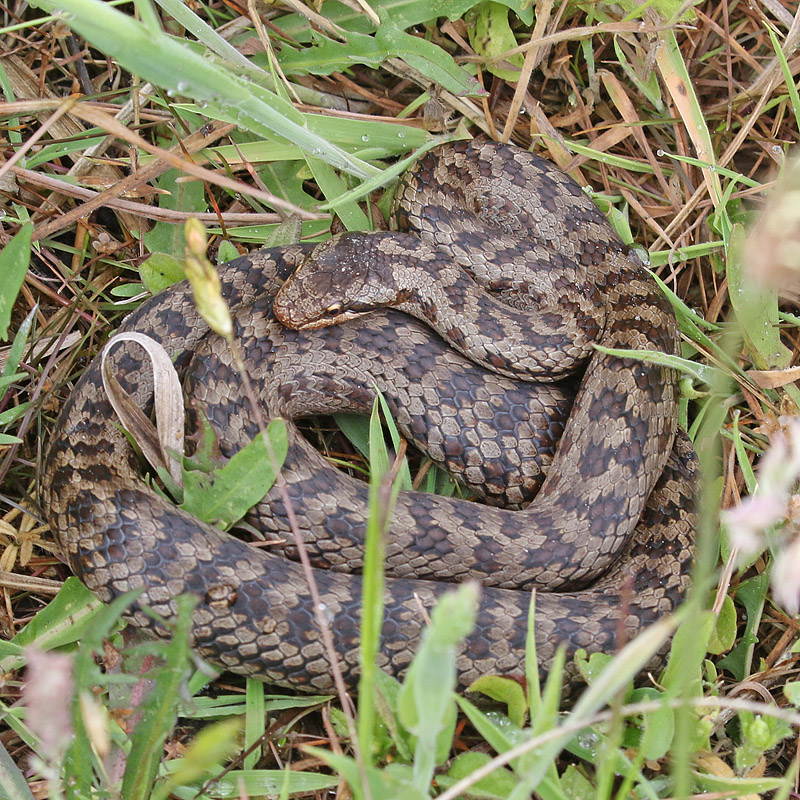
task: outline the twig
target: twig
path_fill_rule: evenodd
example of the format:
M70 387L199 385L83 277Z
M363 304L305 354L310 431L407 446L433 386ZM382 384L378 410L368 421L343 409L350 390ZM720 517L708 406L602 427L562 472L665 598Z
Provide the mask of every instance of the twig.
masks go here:
M210 212L186 212L157 207L134 201L112 198L104 200L102 205L141 215L154 220L178 223L182 223L191 217L197 217L200 221L214 223L219 221L220 215ZM81 199L91 199L99 197L101 193L84 187L74 185L46 174L15 166L11 168L11 172L30 183L54 190L62 194ZM276 213L234 212L223 212L221 216L224 221L231 223L254 225L279 223L283 218ZM42 238L41 231L45 226L41 226L34 234L36 239ZM86 204L80 207L86 216ZM59 223L65 219L65 215L58 218Z

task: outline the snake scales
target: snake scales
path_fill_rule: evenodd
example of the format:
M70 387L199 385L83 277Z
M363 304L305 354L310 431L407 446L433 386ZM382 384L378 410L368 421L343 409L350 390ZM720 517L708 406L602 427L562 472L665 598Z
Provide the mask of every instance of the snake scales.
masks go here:
M514 511L428 494L401 492L387 544L387 582L381 665L397 675L409 663L425 624L418 603L430 607L449 582L477 576L484 585L476 629L461 648L458 665L463 686L486 672L521 674L529 593L534 584L555 591L537 599L536 638L544 670L559 644L606 651L675 607L687 588L693 546L695 461L689 441L676 427L675 377L669 369L594 352L591 343L675 353L677 337L672 311L634 255L627 254L598 210L571 180L551 164L516 148L478 140L432 150L403 180L396 199L395 224L420 238L396 234L351 235L314 250L314 261L328 268L359 255L410 257L409 246L451 286L446 298L424 281L400 289L400 307L435 320L458 348L482 350L494 370L508 374L521 362L528 378L568 374L586 366L570 413L576 378L556 383L519 382L479 368L403 313L382 310L324 330L288 331L271 315L272 295L313 252L308 244L258 251L221 267L223 294L236 313L236 334L267 412L289 419L290 450L283 470L348 681L357 670L360 587L359 570L367 487L333 469L297 432L290 418L334 410L366 411L376 387L386 395L402 432L493 504L530 505ZM182 591L198 595L192 638L199 653L235 671L310 690L331 690L330 670L317 632L311 600L295 556L283 503L274 489L252 514L269 536L283 543L265 551L198 521L149 489L103 391L98 360L92 362L61 411L44 466L42 503L76 573L105 601L129 589L144 588L141 601L168 617ZM162 342L187 378L187 393L219 432L223 455L230 456L257 432L242 400L228 348L200 320L184 282L153 298L128 317L120 330L140 330ZM111 356L121 383L143 408L151 399L152 381L137 348L124 344ZM447 252L494 292L494 300L452 272ZM280 295L281 315L294 313L297 286L308 287L303 275ZM343 313L339 298L315 299L330 320ZM318 277L308 292L331 291L335 281ZM152 627L151 617L134 610L135 623ZM478 327L470 313L476 309L490 312ZM511 350L494 345L501 334Z

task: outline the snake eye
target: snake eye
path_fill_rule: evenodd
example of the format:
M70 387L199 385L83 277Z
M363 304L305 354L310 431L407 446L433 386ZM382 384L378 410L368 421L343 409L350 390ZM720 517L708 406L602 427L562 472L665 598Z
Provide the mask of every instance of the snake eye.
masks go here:
M340 315L343 311L343 306L341 302L337 302L329 306L325 311L326 316L333 317Z

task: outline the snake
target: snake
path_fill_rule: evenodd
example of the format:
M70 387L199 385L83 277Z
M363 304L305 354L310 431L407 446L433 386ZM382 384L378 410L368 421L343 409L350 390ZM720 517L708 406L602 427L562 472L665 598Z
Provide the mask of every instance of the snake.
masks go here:
M274 487L248 517L270 541L256 545L193 517L152 487L104 392L99 356L84 371L58 415L44 463L40 502L74 572L105 602L134 589L140 593L128 616L134 624L166 634L149 609L169 620L182 593L196 596L191 635L197 653L228 670L304 691L331 691L335 683L314 615L323 613L331 627L342 675L351 686L357 680L367 485L335 469L297 430L296 417L341 411L367 414L381 391L403 434L487 502L414 491L400 491L387 533L384 614L378 665L397 677L407 669L426 629L426 613L455 582L477 578L482 586L474 629L457 648L458 681L464 688L485 673L520 676L524 671L531 589L538 588L534 623L539 668L546 673L558 649L612 652L648 625L674 611L690 586L696 522L696 458L688 435L678 427L676 373L658 360L618 354L620 349L676 354L678 327L668 301L633 251L623 245L587 194L555 165L519 147L478 139L441 145L425 154L403 177L395 195L392 231L344 234L321 244L293 244L256 251L220 267L222 295L234 313L234 334L266 415L286 418L289 446L282 472L322 605L315 608L298 556L284 499ZM209 332L184 281L151 298L126 318L119 331L138 331L163 344L184 379L194 419L202 416L217 435L221 457L228 458L259 433L242 393L235 357L223 339ZM127 342L109 357L118 380L142 409L152 405L153 381L144 355Z

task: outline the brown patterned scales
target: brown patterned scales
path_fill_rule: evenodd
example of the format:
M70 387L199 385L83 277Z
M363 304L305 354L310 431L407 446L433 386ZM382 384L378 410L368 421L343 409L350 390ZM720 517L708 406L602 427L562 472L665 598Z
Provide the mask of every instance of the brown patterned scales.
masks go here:
M570 401L559 387L509 381L474 367L417 324L395 313L370 314L345 326L306 332L286 331L271 318L268 296L308 256L308 245L263 250L224 266L223 290L234 309L242 347L270 414L305 414L332 408L368 409L374 382L388 395L404 432L474 485L488 475L487 496L517 504L527 502L543 478L539 458L552 462L542 491L524 511L512 511L429 495L402 492L391 530L382 665L397 674L408 664L424 625L415 598L430 606L451 580L480 576L484 584L478 623L458 658L463 685L485 672L521 672L529 594L514 587L561 588L537 600L537 645L545 669L558 643L607 652L615 647L622 603L626 637L673 609L687 587L694 538L694 457L684 433L675 439L675 381L669 370L594 353L590 360L556 455L551 451ZM175 595L187 590L200 597L193 634L199 652L231 669L282 684L323 691L333 686L300 568L289 559L291 544L268 553L200 522L166 502L143 482L132 449L117 427L94 361L74 390L56 425L43 476L43 504L76 572L105 600L131 588L144 588L142 601L169 615ZM441 231L453 256L516 310L507 312L493 300L490 327L498 330L515 316L517 347L525 333L518 311L535 299L541 334L573 311L580 323L555 346L543 342L544 361L559 361L562 372L572 371L592 349L586 329L604 345L675 352L675 322L665 302L637 260L627 257L597 209L570 179L550 164L514 147L478 142L453 144L426 156L404 180L397 198L396 222L422 237L417 249L452 272L434 237ZM285 473L298 509L303 536L320 568L316 575L347 677L352 680L357 663L360 578L333 570L359 567L364 524L365 487L330 469L290 426L291 449ZM197 349L190 384L215 426L229 430L228 454L253 437L251 416L239 398L238 379L224 344L208 334L182 284L142 305L122 326L161 339L183 371ZM138 352L125 346L113 359L121 379L141 406L148 403L152 385ZM282 535L288 528L281 500L271 491L256 513L269 531ZM408 239L375 235L363 240L377 254L387 241L412 257ZM533 274L498 275L496 253L504 263L533 263ZM438 315L447 314L440 295L434 296ZM136 611L135 622L150 626L150 618ZM516 360L490 349L506 366Z

